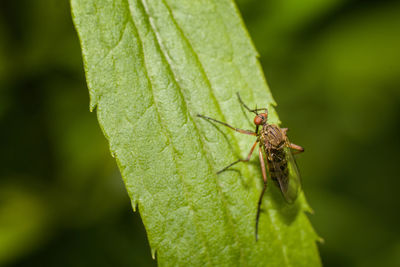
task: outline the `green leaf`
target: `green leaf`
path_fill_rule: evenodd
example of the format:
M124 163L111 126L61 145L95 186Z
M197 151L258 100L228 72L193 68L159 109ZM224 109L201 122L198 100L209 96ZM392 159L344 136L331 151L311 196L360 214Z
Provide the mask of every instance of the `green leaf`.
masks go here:
M277 188L271 182L263 199L259 230L259 242L255 241L255 218L258 198L262 185L258 160L255 156L251 164L242 164L217 176L216 172L239 157L245 157L255 137L243 135L200 119L195 115L203 114L232 124L241 128L253 128L251 114L247 114L239 104L236 92L251 106L268 107L271 113L270 122L280 122L273 108L274 101L267 87L257 58L257 54L244 27L234 3L230 0L71 0L74 20L81 42L92 109L97 108L98 120L110 144L110 150L117 161L134 208L138 206L147 231L151 247L161 266L319 266L320 262L315 242L318 238L304 213L309 208L303 195L292 205L286 204Z

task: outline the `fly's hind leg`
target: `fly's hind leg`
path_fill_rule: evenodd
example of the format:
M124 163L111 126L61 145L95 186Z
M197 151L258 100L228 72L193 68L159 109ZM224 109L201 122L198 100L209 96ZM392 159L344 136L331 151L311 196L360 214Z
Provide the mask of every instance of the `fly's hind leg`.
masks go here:
M221 170L216 173L219 174L224 171L236 164L240 162L247 162L249 161L254 150L258 142L258 139L253 145L246 159L240 159L230 164Z

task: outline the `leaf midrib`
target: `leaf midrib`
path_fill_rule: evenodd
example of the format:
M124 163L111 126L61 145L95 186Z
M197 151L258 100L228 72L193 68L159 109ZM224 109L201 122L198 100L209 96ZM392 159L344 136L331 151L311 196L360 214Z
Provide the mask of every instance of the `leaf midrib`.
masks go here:
M171 19L174 24L180 33L183 39L188 45L194 56L196 62L200 69L209 90L212 98L217 108L218 112L224 121L226 120L222 112L221 107L215 96L213 88L201 62L198 57L193 47L183 32L181 28L174 17L172 12L168 4L163 0L162 0L168 11ZM217 181L219 180L216 174L214 175L219 195L222 202L224 206L224 212L228 219L229 224L232 232L233 232L236 242L238 243L240 255L240 260L243 264L243 251L242 247L243 243L241 242L236 229L233 219L232 215L230 213L226 199L222 192L220 183ZM190 112L187 112L189 118L192 122L194 126L197 136L200 141L203 154L206 158L207 162L211 169L215 169L209 157L209 153L206 152L206 148L197 125ZM162 41L158 39L159 35L155 34L157 40L160 47L160 50L163 54L168 52L162 50ZM182 97L182 99L185 99L179 82L175 79L177 86ZM168 64L168 68L173 76L176 77L170 62L167 60ZM152 25L150 16L147 10L145 11L148 16L150 21L150 25ZM235 138L235 144L237 148L239 147ZM184 100L185 109L187 110L187 106ZM151 28L155 31L155 27L155 26ZM142 0L143 3L147 0Z

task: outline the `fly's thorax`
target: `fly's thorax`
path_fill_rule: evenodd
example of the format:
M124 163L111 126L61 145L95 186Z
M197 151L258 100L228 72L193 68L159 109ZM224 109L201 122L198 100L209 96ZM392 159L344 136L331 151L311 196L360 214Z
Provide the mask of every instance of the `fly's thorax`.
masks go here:
M282 132L281 128L276 125L270 124L264 124L260 134L260 140L262 143L265 149L274 150L278 150L282 149L285 145L286 141L286 135Z

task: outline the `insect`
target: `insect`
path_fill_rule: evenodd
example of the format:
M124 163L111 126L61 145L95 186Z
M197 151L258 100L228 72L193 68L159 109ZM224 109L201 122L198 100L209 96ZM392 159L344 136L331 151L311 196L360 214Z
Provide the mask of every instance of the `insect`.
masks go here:
M246 159L239 159L217 172L218 174L226 170L239 162L249 162L258 143L259 145L258 153L263 179L263 187L258 200L255 224L255 235L257 241L258 239L258 225L262 200L267 187L267 169L269 176L279 188L286 202L293 203L296 199L301 187L300 176L293 154L305 151L301 146L291 143L286 134L289 128L281 128L274 124L267 123L268 116L268 112L267 108L262 108L250 109L242 100L238 92L237 94L239 101L248 111L255 114L254 121L255 127L255 131L245 130L234 127L224 122L199 114L197 116L207 120L221 124L240 133L258 137L250 150ZM262 111L262 113L257 112Z

